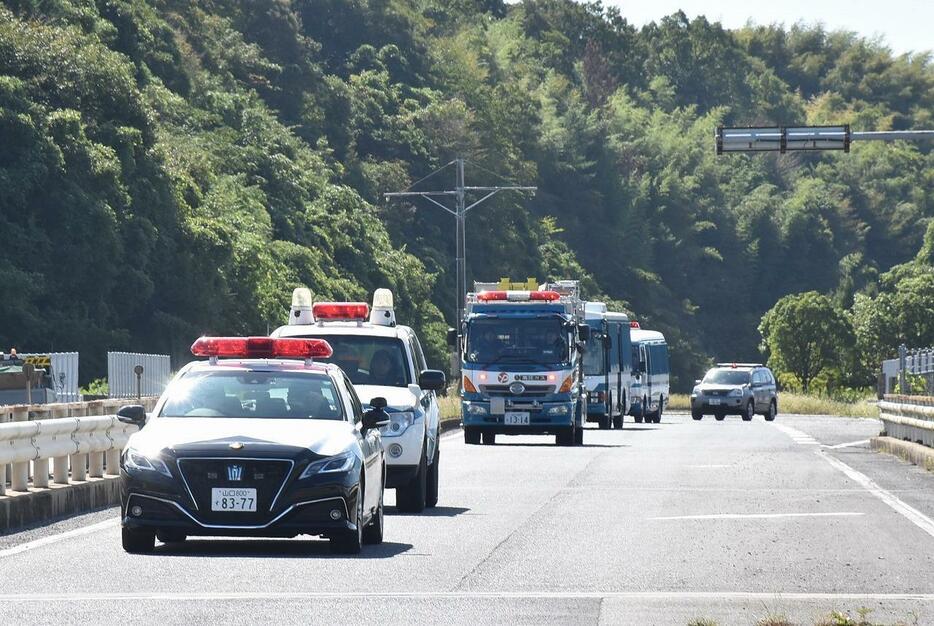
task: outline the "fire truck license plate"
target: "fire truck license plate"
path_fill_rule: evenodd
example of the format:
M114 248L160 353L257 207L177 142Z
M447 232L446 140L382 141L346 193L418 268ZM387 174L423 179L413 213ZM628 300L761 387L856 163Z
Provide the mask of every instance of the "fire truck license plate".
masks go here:
M506 412L504 418L504 424L509 425L530 425L530 412Z

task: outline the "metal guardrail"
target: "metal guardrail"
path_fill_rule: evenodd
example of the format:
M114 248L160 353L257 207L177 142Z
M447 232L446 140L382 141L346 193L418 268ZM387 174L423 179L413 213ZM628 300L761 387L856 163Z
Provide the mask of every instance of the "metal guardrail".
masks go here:
M929 447L934 447L934 398L901 396L886 396L884 400L879 402L880 418L883 423L884 434L897 439L906 440L922 444Z
M138 396L147 396L158 395L163 392L171 377L171 364L169 355L144 354L120 352L108 352L107 356L108 366L108 395L112 398L134 398Z
M85 481L88 475L99 478L105 473L115 475L119 470L119 455L129 435L138 428L118 421L113 413L126 400L100 400L88 402L35 405L20 405L0 406L0 496L4 495L8 486L15 491L26 491L31 488L49 487L51 462L51 479L55 484L66 485L73 481ZM147 397L139 401L150 411L155 405L158 397Z

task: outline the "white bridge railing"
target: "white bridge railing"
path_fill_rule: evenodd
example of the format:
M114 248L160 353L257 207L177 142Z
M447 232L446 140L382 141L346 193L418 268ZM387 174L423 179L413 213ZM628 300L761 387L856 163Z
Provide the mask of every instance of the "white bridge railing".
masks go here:
M879 402L880 418L883 423L885 434L890 437L919 443L934 448L934 398L925 399L906 396L886 396L884 400Z
M7 484L14 491L24 492L34 488L48 488L51 480L58 485L66 485L74 481L86 481L89 476L93 478L119 474L119 456L130 435L138 430L137 426L120 422L113 414L97 414L116 410L118 402L110 401L94 401L85 403L0 406L0 496L5 495ZM149 410L154 405L156 398L145 398L141 401Z

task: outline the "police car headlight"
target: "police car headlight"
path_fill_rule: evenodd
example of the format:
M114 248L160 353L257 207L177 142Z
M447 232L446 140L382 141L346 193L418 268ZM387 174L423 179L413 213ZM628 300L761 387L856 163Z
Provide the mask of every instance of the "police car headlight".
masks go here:
M400 434L415 422L415 411L403 411L396 412L388 413L390 420L390 424L383 428L383 434L392 435Z
M563 415L569 413L569 407L566 405L559 405L551 407L547 410L547 415Z
M740 397L744 395L744 390L741 388L735 388L730 391L728 395L731 397Z
M171 478L172 476L164 461L156 457L149 457L132 448L128 448L125 454L125 468L132 471L146 471L159 473Z
M301 480L315 475L324 474L343 473L352 469L356 458L352 452L342 454L312 462L304 471L300 477Z
M467 408L468 414L478 416L486 415L488 411L483 405L474 404L470 404Z

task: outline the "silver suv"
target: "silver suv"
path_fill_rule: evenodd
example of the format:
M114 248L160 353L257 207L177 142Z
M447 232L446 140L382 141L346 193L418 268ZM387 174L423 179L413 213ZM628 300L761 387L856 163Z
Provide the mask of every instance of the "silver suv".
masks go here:
M727 414L740 415L744 421L751 421L756 413L762 414L767 421L773 421L777 414L777 390L776 381L770 369L761 364L735 363L721 363L708 371L703 380L697 380L691 395L691 411L694 420L701 420L704 414L711 414L719 421L723 420Z

